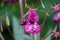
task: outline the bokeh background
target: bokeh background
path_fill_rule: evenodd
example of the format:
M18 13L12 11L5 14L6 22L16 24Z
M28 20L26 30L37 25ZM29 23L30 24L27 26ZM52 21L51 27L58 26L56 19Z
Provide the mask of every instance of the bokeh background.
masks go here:
M6 27L6 9L8 11L8 15L10 23L9 29L10 28L14 36L15 40L33 40L33 36L29 34L24 33L24 26L19 25L20 19L20 10L19 1L17 0L13 0L16 1L11 3L3 0L0 0L0 15L2 18L3 19L2 24L3 30L2 34L5 39L6 40L12 40L12 38L7 28ZM39 40L41 35L41 37L43 37L49 34L49 32L51 32L55 27L55 23L53 21L54 12L52 10L49 12L49 16L47 16L46 22L41 33L40 32L40 36L39 33L37 37L38 37ZM40 0L27 0L27 2L30 6L34 6L34 8L38 8L39 10L43 10L47 11L50 7L50 5L52 5L56 3L60 2L60 0L42 0L45 6L45 8L42 7L41 4ZM38 12L40 18L38 24L42 24L44 17L46 14L43 12ZM24 0L23 1L23 7L24 15L28 10L28 8L25 8L25 4ZM55 40L51 35L44 40ZM8 0L8 1L9 1L10 0ZM59 24L59 26L60 26L60 25Z

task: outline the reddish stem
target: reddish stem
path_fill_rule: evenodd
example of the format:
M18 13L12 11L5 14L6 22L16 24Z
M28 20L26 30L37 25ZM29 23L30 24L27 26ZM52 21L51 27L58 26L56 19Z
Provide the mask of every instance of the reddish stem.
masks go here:
M46 14L42 23L42 29L44 27L46 19L47 19L47 18ZM46 13L49 13L50 12L50 8L49 8Z
M23 9L22 0L19 0L20 10L21 18L22 20L23 14Z
M42 23L42 30L44 26L47 18L46 14L45 16ZM48 13L50 12L50 8L45 12ZM44 37L43 39L45 39ZM41 38L41 40L42 40L42 39Z

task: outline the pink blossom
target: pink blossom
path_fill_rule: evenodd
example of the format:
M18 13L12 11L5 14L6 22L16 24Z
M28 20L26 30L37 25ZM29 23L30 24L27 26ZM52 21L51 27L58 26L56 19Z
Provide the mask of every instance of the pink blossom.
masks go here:
M28 20L31 24L32 23L38 22L39 18L38 14L37 14L36 10L32 9L28 11Z
M29 24L25 25L25 30L27 33L34 34L38 34L41 30L41 26L36 23L32 24Z
M57 32L57 26L56 26L53 31L54 34L53 34L55 38L60 38L60 32Z
M60 3L58 3L53 6L50 7L54 9L54 12L60 11Z
M37 23L39 19L39 17L36 11L37 10L31 9L26 13L28 13L27 18L26 20L25 17L21 20L21 25L22 23L25 27L25 31L30 34L38 34L41 30L41 26L37 24Z
M60 12L57 12L59 13L55 14L54 19L53 17L54 22L57 22L55 23L60 22Z
M58 32L56 32L54 36L56 38L60 38L60 33Z
M53 7L55 11L56 11L60 10L59 4L58 4Z
M32 24L37 23L39 19L39 17L36 11L37 10L31 9L26 13L28 13L27 18L26 20L25 16L21 21L21 23L24 23L25 25L26 22Z

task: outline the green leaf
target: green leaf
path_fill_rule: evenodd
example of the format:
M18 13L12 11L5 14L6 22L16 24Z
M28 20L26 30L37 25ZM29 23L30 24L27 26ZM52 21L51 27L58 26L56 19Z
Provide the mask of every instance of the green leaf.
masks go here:
M52 40L52 32L51 34L52 30L50 27L46 35L44 35L48 37L45 38L45 40ZM47 36L47 35L48 35L49 36Z
M12 19L13 31L15 39L16 40L24 40L25 39L23 35L24 35L24 31L23 26L20 25L19 27L19 22L17 18L13 16ZM19 30L19 28L20 28L20 29Z
M25 40L23 39L29 40L27 39L31 40L33 39L31 39L32 37L33 36L26 35L24 32L24 27L20 25L19 26L19 22L18 19L14 16L13 15L12 20L13 30L14 36L16 40Z

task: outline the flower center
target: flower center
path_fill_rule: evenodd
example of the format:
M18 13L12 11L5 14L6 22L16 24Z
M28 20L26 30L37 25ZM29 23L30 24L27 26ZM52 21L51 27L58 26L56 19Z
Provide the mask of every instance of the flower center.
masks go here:
M34 24L34 20L32 18L30 21L31 24Z

